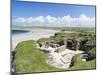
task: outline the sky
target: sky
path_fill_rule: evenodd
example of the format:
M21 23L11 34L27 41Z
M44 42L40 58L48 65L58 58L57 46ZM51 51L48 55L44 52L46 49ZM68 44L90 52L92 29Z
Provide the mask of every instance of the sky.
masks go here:
M95 6L78 5L66 4L60 4L50 3L46 3L30 2L22 2L13 0L12 5L12 23L13 25L24 26L71 26L86 27L95 27Z

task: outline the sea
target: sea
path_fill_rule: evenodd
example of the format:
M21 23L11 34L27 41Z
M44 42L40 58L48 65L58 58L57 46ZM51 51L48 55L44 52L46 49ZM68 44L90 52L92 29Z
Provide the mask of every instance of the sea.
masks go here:
M12 30L12 35L17 35L27 33L31 31L27 30Z

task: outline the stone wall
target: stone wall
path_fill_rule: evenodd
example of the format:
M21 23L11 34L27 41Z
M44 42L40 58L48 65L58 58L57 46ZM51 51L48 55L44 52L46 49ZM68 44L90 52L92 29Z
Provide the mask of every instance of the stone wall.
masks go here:
M62 45L64 46L61 46L57 48L57 52L61 52L65 50L66 49L66 45Z

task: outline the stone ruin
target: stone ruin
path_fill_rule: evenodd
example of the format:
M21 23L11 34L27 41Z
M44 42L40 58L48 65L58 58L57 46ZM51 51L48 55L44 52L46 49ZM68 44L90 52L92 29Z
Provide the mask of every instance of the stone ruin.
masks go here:
M72 39L68 39L66 40L56 41L46 42L45 45L42 45L40 42L39 47L40 45L39 49L44 51L48 51L49 53L48 59L46 61L47 63L58 68L68 68L73 64L71 63L75 61L72 61L72 59L75 55L77 50L78 51L79 51L83 49L84 51L84 48L87 48L89 46L85 47L83 46L87 46L85 45L88 40L78 40ZM41 47L45 46L44 47L44 48ZM92 47L94 47L93 45Z

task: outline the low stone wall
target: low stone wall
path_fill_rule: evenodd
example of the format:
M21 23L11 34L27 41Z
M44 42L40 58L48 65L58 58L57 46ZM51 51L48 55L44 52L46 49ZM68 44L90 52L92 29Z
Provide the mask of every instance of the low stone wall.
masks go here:
M61 52L65 50L66 49L66 45L62 45L64 46L61 46L57 48L57 52Z

